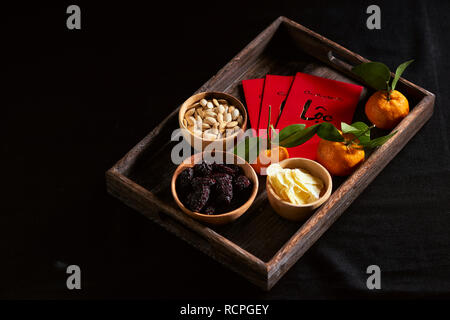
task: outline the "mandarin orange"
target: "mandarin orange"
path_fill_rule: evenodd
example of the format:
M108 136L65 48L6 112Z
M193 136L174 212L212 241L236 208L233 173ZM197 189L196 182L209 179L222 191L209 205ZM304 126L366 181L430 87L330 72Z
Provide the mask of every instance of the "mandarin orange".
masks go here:
M369 98L365 106L365 112L369 120L377 127L383 129L391 129L397 125L409 112L409 103L405 96L397 90L393 90L388 97L388 91L377 91Z
M251 165L258 174L265 174L264 170L273 163L280 162L285 159L289 158L289 154L288 150L284 147L280 146L275 146L270 149L263 150L257 158L255 163L251 164Z
M317 153L317 161L325 167L332 175L339 176L345 176L349 175L364 161L365 153L362 147L358 146L359 140L352 134L343 134L345 141L343 142L337 142L321 139L318 146Z

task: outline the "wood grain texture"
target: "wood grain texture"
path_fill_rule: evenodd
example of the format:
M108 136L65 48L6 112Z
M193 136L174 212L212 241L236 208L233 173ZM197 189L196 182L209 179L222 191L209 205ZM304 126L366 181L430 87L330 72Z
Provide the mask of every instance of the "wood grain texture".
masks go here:
M328 201L305 222L292 222L279 217L268 204L264 177L260 177L258 195L247 213L233 223L222 226L208 227L194 220L182 212L173 200L170 189L170 182L177 165L171 162L170 151L176 143L170 140L172 131L178 127L178 107L106 173L107 188L110 193L166 229L265 290L269 290L334 222L432 115L435 95L401 77L397 88L407 96L412 111L397 127L398 133L386 143L371 154L363 165L351 176L346 179L333 177L333 192ZM284 17L279 17L213 77L196 91L223 91L245 101L240 83L244 79L263 77L267 73L285 75L292 75L299 71L349 83L361 83L350 71L351 66L368 60ZM365 87L353 120L368 122L363 110L364 103L373 91ZM373 136L387 133L374 129ZM179 97L183 102L186 97Z

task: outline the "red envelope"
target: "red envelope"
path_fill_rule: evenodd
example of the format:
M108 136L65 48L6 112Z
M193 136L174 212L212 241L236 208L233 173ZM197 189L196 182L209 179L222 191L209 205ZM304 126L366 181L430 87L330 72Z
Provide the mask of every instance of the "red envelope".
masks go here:
M339 130L342 122L351 123L357 105L363 88L361 86L328 79L298 72L296 75L277 128L280 130L289 125L297 123L303 123L308 127L315 124L326 121L334 124ZM302 145L288 149L290 157L301 157L315 160L317 148L320 139L317 135Z
M261 104L260 116L259 120L259 124L258 128L261 129L266 130L268 125L269 114L269 104L271 107L271 123L274 127L280 113L280 107L282 103L288 95L289 90L294 79L295 78L292 76L266 75L265 80L264 86L263 97Z
M259 116L262 97L264 85L264 78L260 78L262 79L257 79L243 80L242 83L244 93L247 106L248 116L250 123L251 128L257 130L258 126Z

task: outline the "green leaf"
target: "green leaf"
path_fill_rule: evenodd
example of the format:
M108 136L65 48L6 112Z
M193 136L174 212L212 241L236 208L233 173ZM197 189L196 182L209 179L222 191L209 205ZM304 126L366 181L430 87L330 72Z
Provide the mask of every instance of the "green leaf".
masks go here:
M368 125L363 122L356 122L351 125L352 127L357 129L363 132L369 129ZM368 131L369 133L371 132L369 131Z
M286 139L280 140L279 145L288 148L294 147L302 144L309 140L311 138L312 138L319 128L320 124L318 124L309 127L305 129L298 130L298 128L293 134L289 135Z
M357 122L359 123L352 124L352 126L357 128L361 131L357 134L356 135L357 137L360 142L361 143L365 143L370 141L370 130L368 130L368 126L365 123L361 122Z
M405 62L398 66L396 70L394 79L393 79L391 87L393 91L394 90L398 81L402 74L405 70L414 60L408 60L410 61Z
M307 126L304 124L295 124L287 126L281 130L280 131L278 135L278 138L280 142L285 140L287 139L294 134L299 131L301 131Z
M317 135L321 138L326 140L340 142L344 141L344 138L338 130L333 124L326 122L324 122L319 125L317 132Z
M352 72L362 78L366 83L372 87L377 90L388 90L388 83L390 79L390 71L388 67L384 64L379 62L369 62L367 63L363 63L352 68Z
M369 149L381 146L382 145L386 142L393 136L398 132L396 131L392 133L391 134L374 139L364 143L361 142L360 145L364 147Z
M370 141L370 131L368 126L363 122L356 122L351 125L345 124L347 123L342 122L341 124L341 128L343 133L350 133L357 137L360 142L364 143Z
M369 141L370 141L370 131L368 125L363 122L356 122L351 125L351 126L359 130L359 132L357 133L353 133L358 139L361 143L365 143Z
M234 149L234 153L242 158L246 161L250 163L252 163L256 158L259 154L259 138L257 137L245 137L245 139L240 142Z
M347 124L345 122L341 122L341 129L344 134L347 133L358 133L360 130L357 128Z

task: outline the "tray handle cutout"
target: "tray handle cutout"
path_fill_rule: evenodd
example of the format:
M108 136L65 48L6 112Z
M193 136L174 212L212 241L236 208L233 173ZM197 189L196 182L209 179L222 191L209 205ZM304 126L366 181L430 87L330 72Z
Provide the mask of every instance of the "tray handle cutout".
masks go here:
M332 63L345 70L349 72L351 72L353 66L348 63L337 57L336 56L334 52L330 50L327 54L328 58L328 60Z

